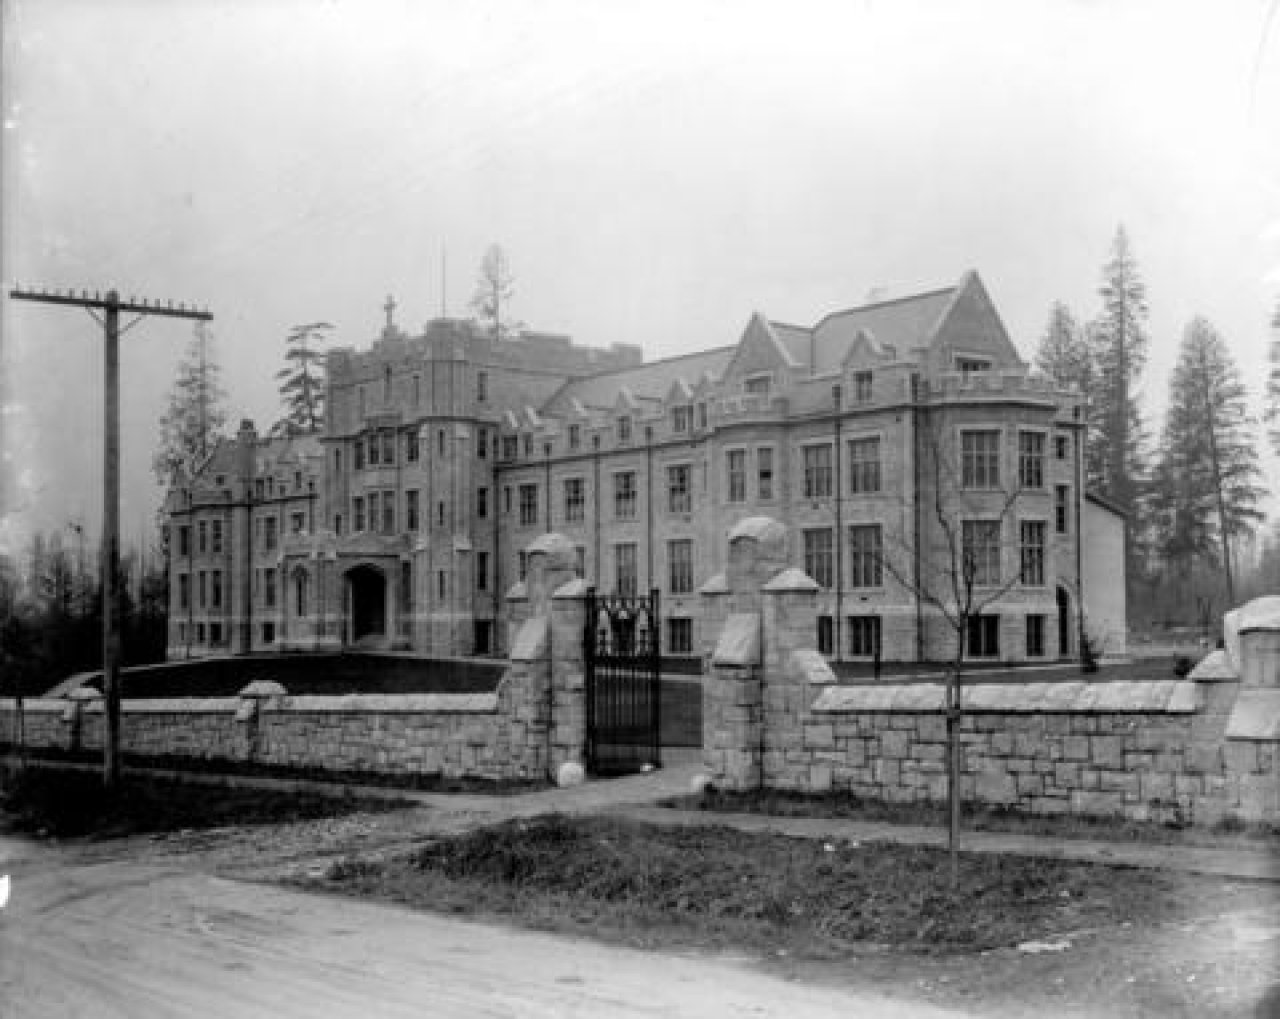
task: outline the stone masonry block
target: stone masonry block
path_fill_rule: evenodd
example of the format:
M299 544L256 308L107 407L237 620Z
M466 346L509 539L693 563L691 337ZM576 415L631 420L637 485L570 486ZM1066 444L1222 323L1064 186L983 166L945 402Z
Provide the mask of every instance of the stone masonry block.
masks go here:
M1112 734L1111 736L1096 736L1090 737L1090 759L1095 766L1102 767L1118 768L1123 766L1123 738Z

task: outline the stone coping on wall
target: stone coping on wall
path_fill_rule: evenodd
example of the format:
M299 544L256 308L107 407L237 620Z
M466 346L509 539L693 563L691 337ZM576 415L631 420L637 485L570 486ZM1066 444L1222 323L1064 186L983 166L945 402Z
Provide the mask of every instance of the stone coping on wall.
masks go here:
M1097 683L1083 681L1001 684L975 683L963 685L963 704L966 711L1013 713L1025 712L1054 713L1086 712L1193 713L1201 708L1201 694L1195 683L1184 680L1152 680ZM946 707L946 686L940 683L826 687L819 695L810 710L817 713L876 712L938 712Z
M1186 678L1199 682L1212 681L1231 681L1238 680L1239 676L1225 649L1216 649L1199 662Z
M1227 739L1266 741L1280 740L1280 688L1246 688L1240 690L1227 723L1225 734Z
M498 692L465 694L354 694L334 696L302 695L267 699L265 710L310 712L431 713L491 713L498 710ZM224 698L176 698L123 700L121 707L124 714L186 713L190 714L235 713L244 701L241 697ZM23 700L24 712L63 712L68 706L68 700L41 698ZM84 702L84 710L90 713L100 713L104 710L102 700ZM12 698L0 698L0 711L16 711L17 701Z

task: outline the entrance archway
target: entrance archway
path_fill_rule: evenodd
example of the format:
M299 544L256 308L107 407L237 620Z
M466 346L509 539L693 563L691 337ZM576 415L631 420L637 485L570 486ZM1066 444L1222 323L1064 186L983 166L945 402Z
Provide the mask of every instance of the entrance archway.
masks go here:
M351 642L356 643L367 636L386 636L386 576L379 568L362 564L350 570L346 574L348 589L351 624Z
M1058 587L1056 591L1059 653L1060 657L1069 657L1071 652L1071 617L1070 596L1064 588Z

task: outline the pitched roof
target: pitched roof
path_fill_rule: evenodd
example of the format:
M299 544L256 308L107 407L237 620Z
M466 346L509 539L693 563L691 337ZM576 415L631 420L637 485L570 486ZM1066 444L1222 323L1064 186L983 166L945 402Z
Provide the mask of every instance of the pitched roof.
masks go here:
M682 379L694 386L706 371L719 378L737 350L737 344L668 358L644 364L569 381L554 394L543 407L544 413L562 413L574 398L586 407L613 408L621 388L625 386L636 399L664 400L677 380Z
M794 360L801 365L809 365L812 351L812 331L807 328L777 321L770 320L770 324L779 341L786 349Z
M815 361L811 368L816 373L838 370L860 330L865 330L878 346L894 346L899 356L904 356L910 348L923 345L928 341L957 288L953 286L853 308L827 315L813 328Z

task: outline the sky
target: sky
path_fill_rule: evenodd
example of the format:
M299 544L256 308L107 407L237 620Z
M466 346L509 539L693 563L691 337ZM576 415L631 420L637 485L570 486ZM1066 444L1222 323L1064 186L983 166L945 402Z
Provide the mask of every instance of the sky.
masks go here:
M1205 315L1225 337L1257 397L1265 377L1270 322L1280 289L1280 0L1196 2L710 2L290 0L3 0L0 273L2 285L99 290L208 306L232 424L248 416L264 431L280 414L274 379L291 325L323 319L335 324L335 345L367 347L382 327L386 296L395 295L398 323L413 333L440 311L464 315L484 249L501 243L517 276L513 313L533 329L564 332L584 344L640 343L649 359L736 342L753 311L804 325L863 300L949 285L976 268L1024 357L1032 358L1053 301L1064 300L1082 320L1097 313L1099 277L1117 227L1124 223L1149 291L1150 360L1141 384L1149 429L1156 434L1181 332L1192 315ZM11 301L0 300L0 549L19 554L34 529L98 528L101 516L101 329L81 310ZM147 535L162 494L149 470L159 421L192 324L150 317L122 339L123 538L127 546ZM1267 484L1280 490L1273 459Z

